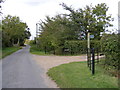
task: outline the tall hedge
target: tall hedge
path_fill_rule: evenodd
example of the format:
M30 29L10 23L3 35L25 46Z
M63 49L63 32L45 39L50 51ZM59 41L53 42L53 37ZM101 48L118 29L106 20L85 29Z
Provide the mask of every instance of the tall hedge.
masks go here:
M118 39L119 38L118 35L113 34L111 35L107 34L109 35L103 35L102 39L101 37L101 42L102 50L104 53L106 58L105 63L107 65L109 65L115 68L116 69L118 69L118 65L120 65L118 63L120 59L119 60L120 50L119 45L120 43Z
M68 51L72 54L86 54L87 46L87 41L85 40L73 40L69 41L65 41L64 46L64 48L66 48L70 50ZM93 48L101 50L100 41L98 40L91 40L90 43L90 47Z

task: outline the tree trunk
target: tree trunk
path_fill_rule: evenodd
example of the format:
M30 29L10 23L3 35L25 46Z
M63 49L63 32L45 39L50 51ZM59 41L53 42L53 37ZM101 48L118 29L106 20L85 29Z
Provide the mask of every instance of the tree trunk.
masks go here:
M18 38L17 46L21 45L19 44L20 40L19 38Z
M14 39L12 39L12 46L14 46Z

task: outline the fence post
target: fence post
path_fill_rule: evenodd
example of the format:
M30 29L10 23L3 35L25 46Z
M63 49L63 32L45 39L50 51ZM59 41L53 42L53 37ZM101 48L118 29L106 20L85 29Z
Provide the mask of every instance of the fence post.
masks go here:
M97 47L97 64L99 61L99 51Z
M94 53L95 55L94 49L93 47L92 52L92 75L96 74L95 73L95 56Z
M91 66L92 68L91 63L92 65L91 58L91 54L92 52L90 48L89 52L90 50L89 57L89 67L91 71Z
M87 64L89 68L89 58L88 51L88 47L87 50Z
M87 48L87 63L90 70L91 70L91 49L89 48Z

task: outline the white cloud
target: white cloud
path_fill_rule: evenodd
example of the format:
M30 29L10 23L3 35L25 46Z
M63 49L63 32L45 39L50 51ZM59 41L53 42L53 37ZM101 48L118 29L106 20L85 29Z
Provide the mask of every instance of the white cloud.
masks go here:
M99 3L105 3L109 6L109 10L108 13L113 15L112 16L116 19L115 20L113 23L115 27L113 28L117 28L118 23L117 25L118 19L117 21L118 7L118 1L120 0L6 0L4 4L3 2L3 12L4 14L2 15L7 15L9 14L14 16L15 15L20 17L21 19L22 20L27 23L31 30L32 35L36 36L35 35L35 31L36 27L35 26L37 22L41 19L43 20L47 14L48 15L53 16L57 14L58 13L68 13L68 11L64 10L63 10L62 6L58 5L63 2L70 6L71 4L72 6L72 7L76 9L85 7L86 5L90 5L92 3L93 6Z

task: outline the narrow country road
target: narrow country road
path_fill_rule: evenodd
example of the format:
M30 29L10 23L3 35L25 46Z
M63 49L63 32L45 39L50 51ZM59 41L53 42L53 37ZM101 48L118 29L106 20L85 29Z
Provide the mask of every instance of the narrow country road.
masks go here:
M8 56L2 60L2 88L47 88L47 86L44 82L44 80L41 76L41 74L43 71L43 69L38 66L37 65L35 62L35 60L33 60L32 56L29 52L29 50L30 46L27 46L23 48L24 49L19 50L11 55L9 56Z

